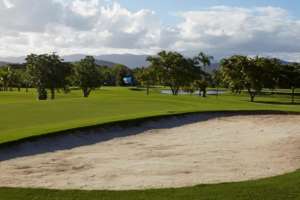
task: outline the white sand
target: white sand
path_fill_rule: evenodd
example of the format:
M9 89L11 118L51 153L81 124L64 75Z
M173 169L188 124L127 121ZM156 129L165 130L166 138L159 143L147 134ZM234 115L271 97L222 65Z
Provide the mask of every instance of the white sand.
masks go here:
M12 159L0 162L0 186L19 187L36 187L62 189L108 189L117 190L190 186L203 183L214 183L238 181L268 177L294 171L300 168L300 115L259 115L257 116L246 116L218 117L171 128L153 129L148 130L143 127L133 129L137 131L142 130L140 134L110 140L86 146L82 146L71 149ZM146 124L144 126L155 128L166 126L166 119ZM113 131L125 132L129 130L117 129ZM178 118L172 118L171 126L174 120L185 120ZM202 119L197 115L192 117Z

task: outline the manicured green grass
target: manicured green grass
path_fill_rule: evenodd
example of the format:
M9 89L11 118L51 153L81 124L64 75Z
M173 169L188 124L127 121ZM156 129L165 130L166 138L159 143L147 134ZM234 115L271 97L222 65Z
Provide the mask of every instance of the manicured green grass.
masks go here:
M127 88L112 88L106 87L93 93L91 97L87 99L82 98L80 91L74 91L70 94L59 94L56 100L42 102L35 100L35 91L30 91L29 93L21 92L0 92L0 108L1 112L0 123L0 144L24 138L72 128L101 124L108 122L139 118L152 116L200 111L251 110L270 110L291 111L300 112L300 104L290 105L290 96L264 96L258 97L256 103L252 103L248 101L248 96L237 96L229 94L218 96L210 96L207 98L203 98L195 96L171 96L158 94L157 89L150 96L146 96L144 91L134 91ZM254 181L250 181L239 183L235 183L211 185L203 185L184 188L135 191L73 191L34 189L8 188L0 188L0 200L113 200L117 199L132 200L138 199L141 200L189 200L291 200L300 199L300 171L277 177ZM299 96L296 102L300 103Z
M212 96L207 98L203 98L196 96L180 96L160 95L157 91L148 96L146 96L144 91L135 91L128 88L119 88L105 87L92 93L90 97L86 99L81 97L81 91L77 90L73 91L69 94L58 94L56 100L41 101L37 101L35 91L31 90L29 93L21 92L0 92L0 108L1 112L0 123L0 144L20 139L49 133L74 128L101 124L109 122L161 115L199 111L238 110L271 110L294 111L300 111L300 105L289 105L290 97L280 96L257 97L258 103L250 103L247 96L241 96L223 95L218 97Z
M210 185L201 185L193 187L174 189L161 189L155 190L133 191L72 191L33 189L0 188L0 199L3 200L295 200L300 199L300 171L286 175L262 180L237 183Z

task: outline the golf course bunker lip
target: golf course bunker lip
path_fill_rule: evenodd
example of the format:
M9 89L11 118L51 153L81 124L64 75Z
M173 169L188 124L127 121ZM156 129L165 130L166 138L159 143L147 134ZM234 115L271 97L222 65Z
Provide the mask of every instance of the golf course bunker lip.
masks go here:
M256 115L236 115L211 113L189 115L182 117L173 117L152 121L144 122L140 126L123 128L115 126L111 128L51 137L0 149L0 187L24 187L62 189L83 189L88 190L101 189L118 190L156 188L171 188L205 184L242 181L274 176L294 171L300 168L300 115L274 115L270 114Z

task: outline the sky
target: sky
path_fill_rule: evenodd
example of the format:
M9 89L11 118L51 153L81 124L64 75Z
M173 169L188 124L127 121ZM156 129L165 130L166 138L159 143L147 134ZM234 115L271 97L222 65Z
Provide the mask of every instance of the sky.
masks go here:
M275 7L279 7L288 10L292 15L300 17L300 0L153 0L149 1L143 0L121 0L117 2L119 2L126 7L131 10L136 11L142 8L153 10L160 15L161 19L169 23L173 23L178 21L179 19L173 16L172 17L172 13L182 12L183 11L202 10L206 9L210 7L218 6L223 5L223 6L251 8L258 7L266 7L270 6Z
M62 55L77 54L90 54L94 55L120 53L145 54L154 54L162 50L178 51L190 56L202 51L219 58L236 54L269 56L276 57L290 61L300 61L300 0L294 0L205 0L89 0L0 0L0 57L13 56L21 56L31 53L47 53L56 52Z

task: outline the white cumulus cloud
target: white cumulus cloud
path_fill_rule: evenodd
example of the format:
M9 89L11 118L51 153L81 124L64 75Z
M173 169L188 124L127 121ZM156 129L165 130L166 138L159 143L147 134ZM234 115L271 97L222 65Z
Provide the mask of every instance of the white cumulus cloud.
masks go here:
M186 12L181 12L176 16L182 20L176 24L165 24L153 10L141 9L133 12L114 1L100 0L0 0L0 56L15 55L24 55L32 52L41 53L54 51L61 54L84 53L94 54L113 53L154 53L162 49L183 51L189 54L202 50L219 57L238 53L252 55L258 54L281 57L291 60L299 60L300 50L300 20L290 15L289 11L276 7L259 7L249 8L218 6L200 10L194 10Z
M279 55L285 53L295 53L300 52L300 20L292 18L287 11L280 8L272 7L244 8L218 6L206 10L185 12L179 15L185 20L177 26L180 31L180 39L177 43L178 48L182 48L188 51L197 50L201 48L216 54L230 55L236 53L255 55L257 54L274 55Z

